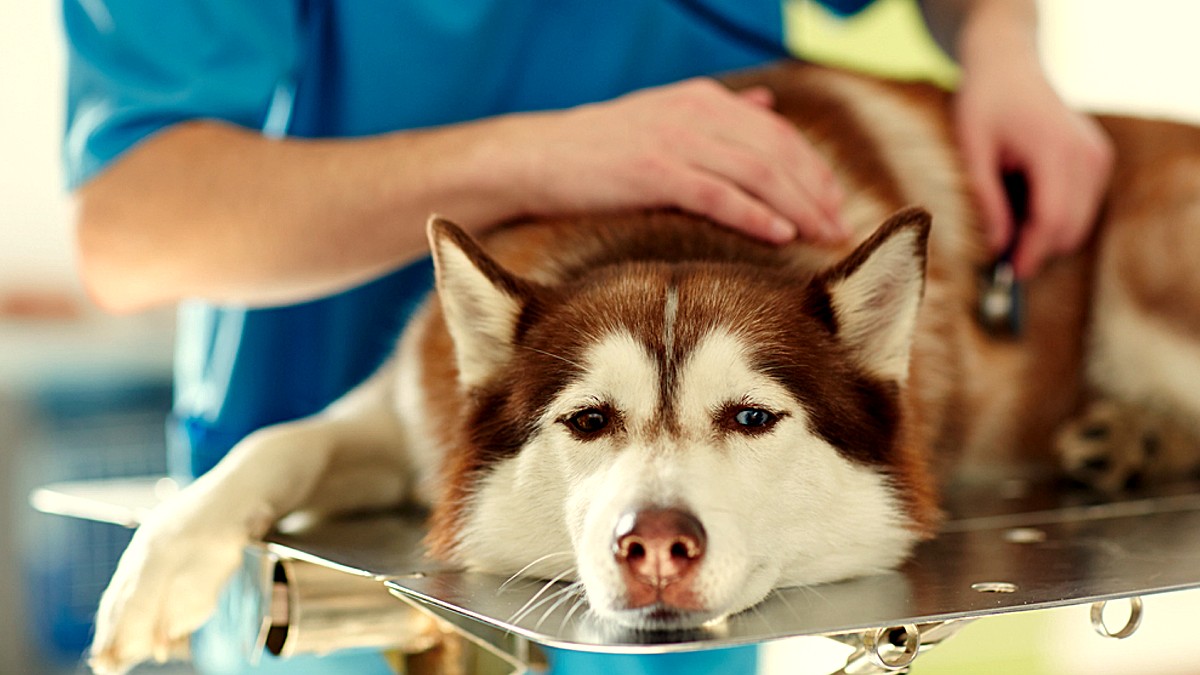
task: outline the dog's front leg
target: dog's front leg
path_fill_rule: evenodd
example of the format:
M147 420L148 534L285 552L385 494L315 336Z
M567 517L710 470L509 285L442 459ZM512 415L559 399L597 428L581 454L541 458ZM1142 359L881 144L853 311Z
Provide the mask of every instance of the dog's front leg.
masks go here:
M391 409L390 378L385 370L317 416L261 429L244 439L212 470L155 510L136 532L101 600L90 664L100 673L119 673L146 659L164 660L185 650L187 638L212 614L222 588L239 565L246 544L263 536L280 517L316 502L323 511L366 507L400 500L407 484L395 417ZM365 489L335 490L337 484L368 473L389 478L375 481ZM356 467L349 472L329 469L340 464Z

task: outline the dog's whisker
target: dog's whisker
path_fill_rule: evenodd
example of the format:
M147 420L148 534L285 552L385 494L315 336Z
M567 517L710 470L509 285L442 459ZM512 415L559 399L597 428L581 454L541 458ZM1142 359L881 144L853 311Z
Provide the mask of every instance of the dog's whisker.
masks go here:
M574 567L572 566L546 582L543 585L529 600L509 618L509 623L514 623L522 618L524 614L541 605L536 604L539 598L563 578L574 571Z
M586 593L581 593L576 597L576 601L568 611L562 621L559 627L560 632L564 629L576 612L582 607L586 607L588 603L587 602Z
M804 593L814 596L822 603L828 605L832 604L815 586L799 586L800 590Z
M563 589L558 589L530 605L528 604L511 618L512 623L518 622L526 618L534 611L548 603L553 601L558 598L563 594Z
M534 628L537 629L548 619L550 615L567 601L578 597L582 587L581 582L576 582L569 585L558 593L560 597L546 610L535 624Z
M557 354L540 349L532 347L528 345L519 345L523 348L564 362L574 366L581 370L585 370L583 366L577 362Z
M526 609L513 617L510 622L516 623L522 621L530 616L535 611L549 603L553 602L565 595L571 595L566 589L560 589L537 601Z
M815 587L813 586L805 586L804 588L811 593L821 600L824 604L831 604L828 598Z
M777 588L772 591L771 595L775 596L789 611L794 617L800 618L801 616L792 603L786 596L785 589L779 589Z
M761 603L757 603L751 607L751 608L755 614L762 622L769 632L776 632L773 623L761 609L760 606Z
M533 567L549 559L561 556L569 556L573 553L569 551L558 551L541 556L526 565L506 579L497 590L497 594L502 592L514 581L522 576L526 572Z

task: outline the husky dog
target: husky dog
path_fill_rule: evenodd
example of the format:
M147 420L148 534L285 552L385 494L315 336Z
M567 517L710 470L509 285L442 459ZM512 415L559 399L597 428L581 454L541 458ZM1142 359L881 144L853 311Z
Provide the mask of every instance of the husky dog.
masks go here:
M290 512L364 509L416 500L430 507L429 554L476 571L577 579L595 615L635 628L687 628L744 610L777 587L827 582L893 568L938 527L937 482L953 462L1054 462L1100 488L1115 489L1133 475L1171 474L1196 467L1195 429L1184 422L1200 417L1200 237L1200 130L1164 122L1102 118L1119 151L1115 177L1096 234L1082 252L1056 262L1027 288L1025 332L1020 340L994 340L974 320L978 271L988 261L951 133L949 95L930 86L887 82L791 63L734 79L732 86L768 85L780 109L832 164L847 193L844 217L858 233L846 247L766 246L681 212L655 211L513 223L476 242L448 221L432 218L428 228L438 290L404 332L394 357L369 380L314 417L262 429L242 441L222 463L161 508L137 532L101 602L92 663L108 671L168 653L206 619L246 545Z

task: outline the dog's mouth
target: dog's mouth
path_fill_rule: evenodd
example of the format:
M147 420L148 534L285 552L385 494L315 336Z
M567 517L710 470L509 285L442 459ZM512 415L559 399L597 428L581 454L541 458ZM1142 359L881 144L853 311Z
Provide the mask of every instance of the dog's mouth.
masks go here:
M670 632L695 630L719 620L720 615L707 611L681 609L662 602L634 609L619 610L612 618L618 624L637 631L652 632Z
M643 621L648 625L678 625L682 622L686 615L691 613L659 603L648 608L642 613Z

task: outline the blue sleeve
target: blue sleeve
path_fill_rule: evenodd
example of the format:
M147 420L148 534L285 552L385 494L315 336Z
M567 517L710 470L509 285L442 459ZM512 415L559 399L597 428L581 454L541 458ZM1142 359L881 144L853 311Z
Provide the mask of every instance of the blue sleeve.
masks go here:
M818 0L819 3L840 16L850 16L859 12L875 0Z
M299 61L299 11L296 0L63 0L63 19L68 45L67 116L63 148L68 186L77 187L136 143L163 128L188 119L219 119L250 128L260 128L280 86L288 86Z

